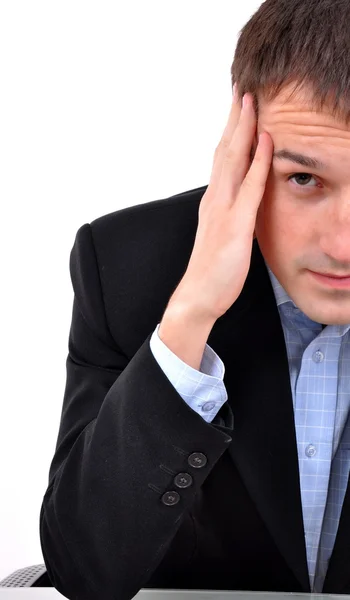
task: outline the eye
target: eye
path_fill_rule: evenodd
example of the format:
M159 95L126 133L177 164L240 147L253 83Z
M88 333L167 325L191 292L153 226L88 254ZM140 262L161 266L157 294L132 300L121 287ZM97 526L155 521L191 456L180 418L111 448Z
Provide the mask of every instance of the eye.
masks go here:
M315 186L308 186L304 185L305 183L305 179L302 178L310 179L310 178L315 180L313 181L316 181L314 177L307 173L294 173L294 174L288 177L288 181L295 178L299 178L299 183L295 184L299 189L302 188L308 188L317 187ZM301 180L301 184L300 182Z

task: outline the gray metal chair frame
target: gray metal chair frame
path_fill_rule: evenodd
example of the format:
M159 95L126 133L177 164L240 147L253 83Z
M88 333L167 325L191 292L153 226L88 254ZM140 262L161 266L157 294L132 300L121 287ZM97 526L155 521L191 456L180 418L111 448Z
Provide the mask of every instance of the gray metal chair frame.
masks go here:
M15 571L0 581L0 587L53 587L47 573L46 567L43 563L22 568Z

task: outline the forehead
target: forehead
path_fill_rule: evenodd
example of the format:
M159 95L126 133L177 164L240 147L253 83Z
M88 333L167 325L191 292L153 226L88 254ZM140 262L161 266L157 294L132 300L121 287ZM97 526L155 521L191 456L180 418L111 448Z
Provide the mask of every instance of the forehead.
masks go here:
M259 95L259 131L263 128L274 136L286 135L301 136L310 136L317 142L317 137L322 138L327 137L327 143L334 139L335 143L341 146L343 143L349 150L350 134L350 127L335 119L331 114L330 109L324 106L321 112L316 112L312 105L310 95L305 89L301 90L290 95L293 90L293 86L289 85L282 89L276 98L269 102Z

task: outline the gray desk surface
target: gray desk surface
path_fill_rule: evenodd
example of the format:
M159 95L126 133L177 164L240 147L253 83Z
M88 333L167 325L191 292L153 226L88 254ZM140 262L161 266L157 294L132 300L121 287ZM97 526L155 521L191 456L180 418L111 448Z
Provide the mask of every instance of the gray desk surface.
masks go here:
M200 591L192 590L188 591L176 590L145 589L140 591L134 598L134 600L287 600L291 600L295 597L298 600L324 600L334 598L345 600L350 600L350 595L299 594L268 592L246 592L224 591ZM40 600L58 600L66 597L53 588L0 588L0 600Z

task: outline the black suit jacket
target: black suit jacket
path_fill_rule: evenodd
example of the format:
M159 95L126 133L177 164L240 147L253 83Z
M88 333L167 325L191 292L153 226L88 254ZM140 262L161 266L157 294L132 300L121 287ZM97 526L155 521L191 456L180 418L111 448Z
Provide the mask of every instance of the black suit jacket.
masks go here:
M210 425L184 402L155 360L149 346L150 338L188 265L197 230L199 205L207 185L172 197L118 210L79 227L70 256L70 272L74 292L66 382L59 433L40 514L40 537L45 564L53 585L69 599L129 600L142 588L200 589L310 592L304 534L292 397L284 336L271 283L257 240L254 240L250 269L240 297L216 322L207 341L223 361L226 369L224 381L229 398ZM350 493L347 489L335 544L323 590L324 593L350 593Z

